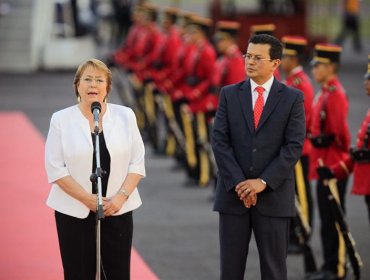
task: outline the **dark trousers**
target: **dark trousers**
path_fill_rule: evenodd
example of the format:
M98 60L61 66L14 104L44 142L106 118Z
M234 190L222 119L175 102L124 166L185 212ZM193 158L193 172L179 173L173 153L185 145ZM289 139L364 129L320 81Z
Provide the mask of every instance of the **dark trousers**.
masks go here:
M353 46L355 50L360 51L361 51L362 47L360 35L360 29L359 16L355 14L351 14L347 13L343 16L343 20L342 28L336 40L336 44L342 45L347 35L352 35L353 37Z
M366 195L365 198L365 203L368 211L369 225L370 223L370 195Z
M221 265L221 280L243 280L244 276L252 230L255 237L259 254L261 277L262 280L287 280L287 268L286 264L290 218L283 218L269 217L261 215L255 207L252 207L248 213L243 215L236 215L220 213L220 223L219 231L220 239Z
M319 180L317 184L317 196L320 219L321 219L321 238L323 249L323 255L324 262L322 269L331 271L341 277L342 272L345 271L345 249L343 243L339 242L341 234L337 229L335 223L335 219L329 200L330 191L328 187L324 185L322 181ZM341 204L343 211L345 211L345 198L347 182L347 178L346 180L339 180L337 183L337 187Z
M59 243L64 272L64 279L69 280L95 280L96 276L96 224L95 213L90 213L88 217L84 219L80 219L60 213L56 211L55 214ZM132 212L118 216L106 217L101 223L101 273L102 279L113 280L130 280L130 263L132 240L133 227Z

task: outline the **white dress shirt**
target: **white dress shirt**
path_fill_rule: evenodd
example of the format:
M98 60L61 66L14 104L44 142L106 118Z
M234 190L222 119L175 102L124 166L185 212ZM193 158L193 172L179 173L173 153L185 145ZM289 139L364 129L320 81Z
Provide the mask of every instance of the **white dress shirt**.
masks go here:
M262 85L259 85L256 83L251 79L250 80L251 85L252 101L253 110L258 97L258 93L256 90L256 89L258 86L262 86L264 89L263 97L264 99L264 104L266 104L267 99L272 86L274 80L274 76L271 77L271 78Z
M59 212L79 218L86 218L90 210L81 202L67 194L54 182L66 176L70 176L80 184L87 192L92 193L92 184L90 181L90 176L92 172L93 146L89 122L84 116L78 107L78 105L74 105L53 114L51 119L49 132L47 137L45 149L45 166L49 182L52 186L47 201L47 205ZM107 104L106 111L102 119L102 123L106 145L110 155L111 160L110 173L106 196L110 197L117 193L121 187L128 173L134 173L145 176L144 156L145 152L144 145L139 131L137 125L136 118L132 110L123 106L111 104ZM123 206L115 215L119 215L133 210L139 207L142 202L136 187Z

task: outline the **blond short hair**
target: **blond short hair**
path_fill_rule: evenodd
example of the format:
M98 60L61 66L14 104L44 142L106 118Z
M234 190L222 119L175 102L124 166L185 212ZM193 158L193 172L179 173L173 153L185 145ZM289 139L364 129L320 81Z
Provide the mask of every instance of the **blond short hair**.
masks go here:
M76 96L77 97L79 96L78 89L79 82L83 73L88 67L92 67L99 70L103 71L106 77L107 81L107 94L111 91L112 85L112 74L110 70L106 65L105 63L97 59L93 58L90 59L84 62L79 65L75 74L73 85Z

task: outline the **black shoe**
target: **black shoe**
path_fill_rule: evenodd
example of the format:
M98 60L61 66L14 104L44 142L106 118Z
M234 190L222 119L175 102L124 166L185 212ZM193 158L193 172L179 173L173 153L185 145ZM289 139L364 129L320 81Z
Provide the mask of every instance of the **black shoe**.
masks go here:
M190 178L188 177L183 184L186 187L198 187L198 180L197 180L194 178Z
M344 278L338 278L336 274L333 272L326 270L321 270L316 272L308 274L305 275L305 280L344 280Z
M298 244L293 243L295 242L290 242L288 245L288 254L302 254L303 252L303 247Z

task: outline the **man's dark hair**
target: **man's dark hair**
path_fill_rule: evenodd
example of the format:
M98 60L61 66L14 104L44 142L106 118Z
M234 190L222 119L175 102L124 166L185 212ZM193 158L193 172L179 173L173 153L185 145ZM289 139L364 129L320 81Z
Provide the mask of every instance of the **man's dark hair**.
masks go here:
M266 44L270 45L270 47L269 54L271 59L280 59L282 58L282 54L283 48L282 43L275 37L271 35L265 34L260 34L258 35L254 35L250 38L248 43L259 44Z

